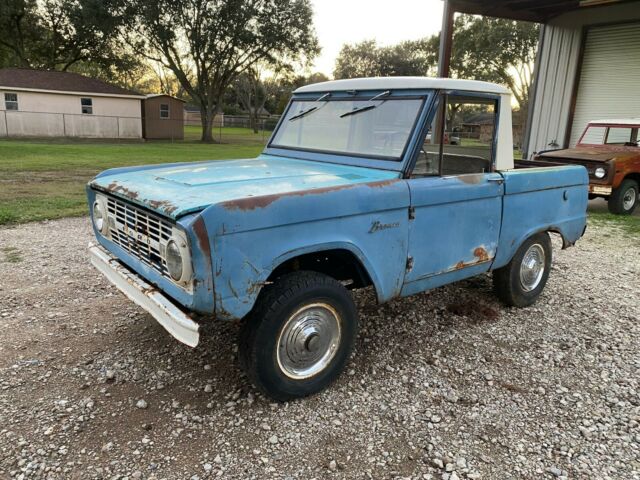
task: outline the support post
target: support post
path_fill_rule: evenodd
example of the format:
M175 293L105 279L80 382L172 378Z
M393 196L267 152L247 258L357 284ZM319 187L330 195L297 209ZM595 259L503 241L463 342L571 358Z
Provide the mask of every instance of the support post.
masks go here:
M446 78L450 76L450 68L452 51L454 16L455 10L450 0L444 0L444 8L442 22L442 27L440 37L438 68L438 77Z

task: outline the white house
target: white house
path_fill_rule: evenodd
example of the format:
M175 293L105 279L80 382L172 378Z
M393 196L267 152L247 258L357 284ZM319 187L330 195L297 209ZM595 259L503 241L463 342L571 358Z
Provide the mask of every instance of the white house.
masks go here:
M68 72L46 71L18 68L0 68L0 137L70 137L135 139L142 138L142 101L144 96L99 80Z

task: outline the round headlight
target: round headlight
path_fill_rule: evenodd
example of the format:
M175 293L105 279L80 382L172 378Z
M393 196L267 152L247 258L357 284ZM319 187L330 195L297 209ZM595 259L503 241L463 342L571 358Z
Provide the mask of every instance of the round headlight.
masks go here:
M605 177L606 175L606 171L603 167L599 167L595 170L594 174L596 178L601 179Z
M169 273L173 280L178 281L182 280L183 272L183 262L182 255L180 249L174 240L172 240L167 244L166 251L166 258L167 268Z
M101 205L99 201L96 201L93 206L93 218L94 224L96 228L99 232L104 233L105 223L105 216Z

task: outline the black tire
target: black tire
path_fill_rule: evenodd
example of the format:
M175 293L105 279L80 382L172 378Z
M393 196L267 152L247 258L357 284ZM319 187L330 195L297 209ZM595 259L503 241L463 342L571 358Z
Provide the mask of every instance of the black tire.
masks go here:
M630 179L624 179L620 186L613 191L608 201L608 208L611 213L622 215L629 215L633 213L638 204L639 185L637 181ZM633 198L632 204L629 204L629 198Z
M520 247L511 261L505 266L493 272L493 284L496 295L507 305L518 307L527 307L536 302L544 289L549 276L552 259L552 247L549 235L545 232L534 235L525 241ZM544 270L530 278L528 289L521 278L521 271L526 254L534 250L539 254L541 250L544 254Z
M324 389L334 381L344 369L352 351L357 334L358 320L356 308L351 295L343 285L327 275L308 271L299 271L281 277L262 291L253 310L241 328L239 347L240 362L251 382L266 395L278 401L286 401L311 395ZM303 355L319 355L322 351L326 352L316 365L323 365L320 370L308 376L294 372L290 353L304 344ZM296 311L304 318L316 320L321 325L323 321L330 326L315 336L307 334L310 330L295 329L301 320L297 321ZM279 348L281 337L284 333L288 333L282 340L288 349ZM336 332L335 325L339 325L337 341L330 332ZM286 343L286 338L292 339ZM298 343L292 341L298 338Z

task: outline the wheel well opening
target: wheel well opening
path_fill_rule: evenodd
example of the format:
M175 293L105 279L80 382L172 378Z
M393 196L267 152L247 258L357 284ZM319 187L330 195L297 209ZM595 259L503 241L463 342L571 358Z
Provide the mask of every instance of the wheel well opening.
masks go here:
M558 238L562 241L562 249L564 250L574 245L570 243L559 229L549 229L546 231L550 236Z
M288 260L277 267L269 276L268 281L272 281L277 278L285 274L300 270L313 271L325 274L343 283L349 288L362 288L367 287L373 284L368 273L357 257L350 251L342 249L330 250L315 252L298 256Z
M628 179L633 180L640 185L640 173L631 173L625 176L625 180Z

